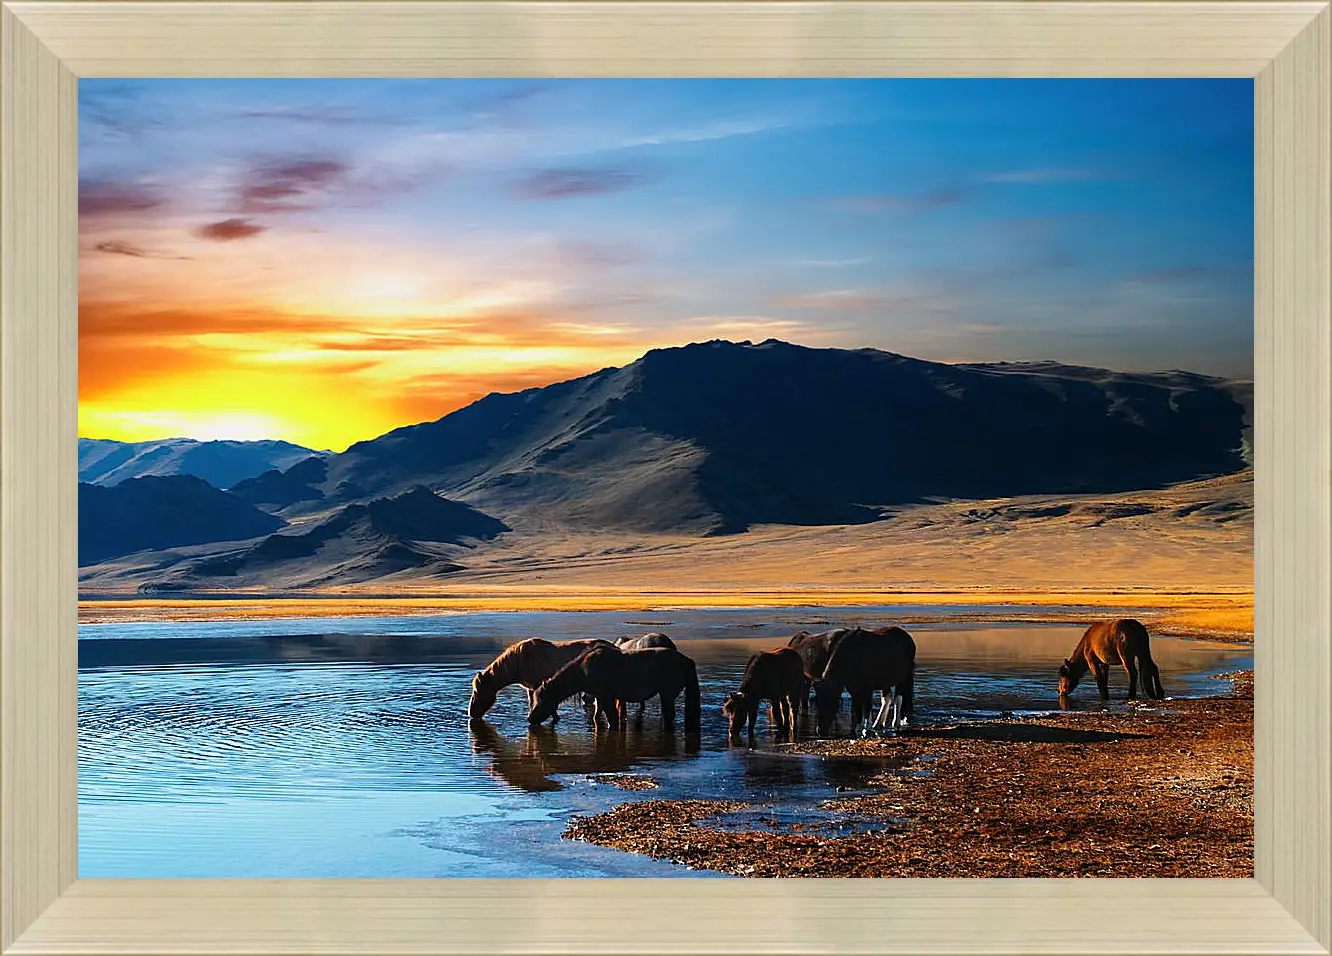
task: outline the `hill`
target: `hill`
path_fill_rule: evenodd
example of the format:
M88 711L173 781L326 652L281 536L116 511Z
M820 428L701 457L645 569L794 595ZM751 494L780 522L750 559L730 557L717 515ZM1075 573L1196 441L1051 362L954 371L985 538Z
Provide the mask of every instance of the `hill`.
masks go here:
M81 482L79 489L79 536L78 559L80 567L130 553L212 542L241 540L267 534L286 524L285 520L265 513L193 476L177 476L132 478L110 488Z
M951 366L876 350L811 349L771 340L757 345L719 341L651 351L630 365L523 392L491 395L436 421L398 429L324 460L322 478L310 463L264 479L262 496L246 485L237 491L285 515L307 514L421 485L470 503L516 527L700 534L734 533L758 524L819 525L870 522L892 506L932 499L1119 492L1234 472L1245 466L1246 385L1184 372L1138 374L1043 363Z
M129 479L150 476L193 475L218 488L226 489L241 481L271 469L286 469L313 456L327 454L283 441L198 441L184 437L132 443L103 439L79 438L79 481L102 485L115 485Z
M396 496L341 507L329 516L238 549L216 550L198 557L185 557L151 580L148 590L249 586L272 587L313 587L331 583L344 584L374 579L411 570L427 576L446 574L463 569L451 559L473 544L509 530L506 525L465 505L441 497L422 487L416 487Z

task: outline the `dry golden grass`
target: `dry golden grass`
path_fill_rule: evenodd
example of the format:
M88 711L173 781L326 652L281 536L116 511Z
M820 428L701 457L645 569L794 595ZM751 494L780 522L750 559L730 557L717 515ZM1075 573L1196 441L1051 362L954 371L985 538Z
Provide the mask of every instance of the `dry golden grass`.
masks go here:
M911 505L868 525L810 527L763 526L742 534L708 537L522 529L457 556L467 570L425 580L409 571L354 587L246 594L218 590L206 599L135 597L138 577L93 572L80 583L85 593L117 599L80 602L80 620L257 618L492 611L625 610L701 607L920 605L984 605L1001 613L1003 605L1067 605L1132 609L1160 631L1233 636L1253 633L1252 474L1244 473L1157 490L1100 496L1047 496Z

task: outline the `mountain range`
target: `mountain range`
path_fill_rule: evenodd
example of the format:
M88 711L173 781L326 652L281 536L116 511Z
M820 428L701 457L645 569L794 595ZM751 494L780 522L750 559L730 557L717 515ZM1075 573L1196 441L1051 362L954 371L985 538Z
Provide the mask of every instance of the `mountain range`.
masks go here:
M79 486L79 526L78 559L80 566L135 552L222 541L243 540L274 531L286 525L286 520L258 509L191 475L135 477L110 488L83 482Z
M894 506L945 499L1118 492L1157 487L1245 469L1251 424L1252 384L1183 372L1128 373L1050 363L942 364L877 350L812 349L772 340L757 344L716 341L650 351L635 362L541 388L487 396L436 421L400 428L332 455L304 458L234 483L231 498L294 524L268 541L308 534L305 545L259 543L243 553L193 555L173 573L181 581L280 573L284 561L311 562L316 552L339 556L300 581L362 580L386 567L451 565L466 544L513 529L527 535L570 530L698 536L735 534L758 525L843 525L873 522ZM422 516L448 507L448 534L423 547ZM391 530L371 513L385 507L412 518ZM281 548L314 551L289 556Z
M1100 492L1152 487L1243 468L1247 385L1179 371L1139 375L1045 363L946 365L875 350L811 349L772 340L756 345L718 341L649 352L634 363L545 387L489 396L436 421L402 428L328 458L239 483L234 493L287 516L425 485L512 523L651 532L732 533L757 524L840 524L875 520L885 506L935 497L998 497L1022 494Z
M271 469L285 469L310 457L328 454L283 441L272 440L250 441L201 441L185 438L173 438L140 442L123 442L106 439L79 438L79 481L102 485L115 485L129 479L150 476L191 475L202 479L217 488L226 489L238 482Z

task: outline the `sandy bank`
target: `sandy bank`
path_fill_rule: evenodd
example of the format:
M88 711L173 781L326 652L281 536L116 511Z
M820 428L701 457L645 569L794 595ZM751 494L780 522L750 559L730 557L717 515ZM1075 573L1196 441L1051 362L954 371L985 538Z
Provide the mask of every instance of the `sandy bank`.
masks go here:
M789 746L828 759L882 757L887 768L869 781L875 792L824 802L828 826L814 818L798 828L734 830L713 826L716 816L750 811L762 820L762 806L702 801L638 801L570 823L566 837L737 875L772 877L1251 877L1253 870L1253 743L1252 685L1240 680L1233 695L1165 702L1171 713L1144 706L1127 713L1070 712L1035 718L929 728L892 740L816 741ZM832 822L849 814L867 822L848 835L838 835Z

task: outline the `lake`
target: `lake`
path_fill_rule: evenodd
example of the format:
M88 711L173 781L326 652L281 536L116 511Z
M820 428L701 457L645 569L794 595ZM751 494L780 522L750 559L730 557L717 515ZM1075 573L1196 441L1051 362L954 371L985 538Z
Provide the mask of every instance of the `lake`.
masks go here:
M605 612L485 613L283 620L88 624L79 628L79 876L84 877L395 877L707 876L685 867L559 838L571 814L595 813L627 800L694 797L774 804L787 814L859 788L883 763L794 756L776 750L761 716L757 747L730 744L720 706L751 653L783 644L796 630L892 621L908 609L857 607ZM698 664L703 696L703 731L696 739L661 734L653 703L643 730L594 734L582 709L568 701L554 729L528 730L524 690L508 688L485 723L473 728L465 715L471 677L504 647L523 637L613 637L653 630L666 631ZM909 627L918 644L917 722L944 722L1055 708L1055 672L1085 626L943 622ZM1214 694L1227 687L1208 675L1252 667L1252 645L1153 637L1153 651L1168 697ZM599 774L649 773L661 788L632 794L610 785ZM1093 684L1075 694L1077 707L1099 707ZM1112 698L1126 692L1122 670L1111 675Z

